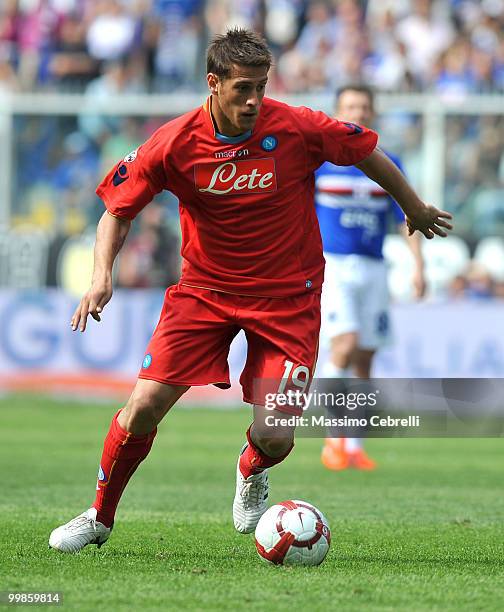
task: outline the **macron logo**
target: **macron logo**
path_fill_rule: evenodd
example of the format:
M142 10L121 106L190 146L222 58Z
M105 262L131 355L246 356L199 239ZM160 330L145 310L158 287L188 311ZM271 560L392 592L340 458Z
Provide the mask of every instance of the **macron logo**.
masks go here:
M199 164L195 166L195 182L197 190L201 193L208 193L216 195L234 195L256 193L266 193L276 191L277 187L275 166L275 162L273 158L251 160L229 161L222 163Z

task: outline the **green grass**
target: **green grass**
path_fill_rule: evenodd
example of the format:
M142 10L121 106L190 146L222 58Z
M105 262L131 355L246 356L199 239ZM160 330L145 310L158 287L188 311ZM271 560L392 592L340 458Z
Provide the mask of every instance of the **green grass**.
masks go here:
M234 533L230 512L234 488L235 459L251 416L249 410L221 411L175 409L162 424L151 454L135 475L121 502L112 539L98 551L93 545L74 557L48 550L47 539L51 529L89 507L93 497L101 444L115 408L17 396L0 399L0 467L3 489L0 501L0 590L62 590L63 608L71 610L283 610L502 610L504 599L504 532L502 439L407 439L369 440L368 447L381 466L375 473L329 473L319 463L320 440L300 439L288 461L272 470L270 502L294 497L308 500L321 508L331 522L333 545L324 564L318 568L289 568L269 566L258 559L252 537Z

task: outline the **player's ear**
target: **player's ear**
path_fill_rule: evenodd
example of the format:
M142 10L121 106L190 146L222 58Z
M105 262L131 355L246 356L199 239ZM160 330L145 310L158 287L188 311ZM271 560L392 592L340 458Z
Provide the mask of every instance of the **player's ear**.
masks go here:
M219 79L217 75L213 73L208 73L207 76L207 81L209 89L212 94L217 94L218 92L218 85Z

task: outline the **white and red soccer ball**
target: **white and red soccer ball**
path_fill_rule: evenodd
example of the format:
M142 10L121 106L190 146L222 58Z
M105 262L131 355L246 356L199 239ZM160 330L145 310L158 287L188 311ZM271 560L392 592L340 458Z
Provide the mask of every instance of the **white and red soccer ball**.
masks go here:
M265 560L274 564L293 565L319 565L325 558L330 546L331 535L328 523L322 512L312 505L306 502L297 500L288 500L272 506L263 514L255 530L255 541L258 554Z

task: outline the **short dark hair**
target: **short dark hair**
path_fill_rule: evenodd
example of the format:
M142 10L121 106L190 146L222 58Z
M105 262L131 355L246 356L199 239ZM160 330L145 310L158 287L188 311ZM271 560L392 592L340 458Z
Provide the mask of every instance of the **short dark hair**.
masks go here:
M368 97L372 108L374 108L375 102L375 96L374 91L371 87L364 84L358 83L349 83L338 88L336 92L336 104L338 104L340 99L342 95L348 91L352 91L364 94Z
M268 47L266 42L260 35L253 31L241 28L228 29L225 34L215 36L211 41L207 50L207 73L213 73L222 78L226 78L230 76L233 63L234 65L258 67L263 66L270 68L272 61L272 54Z

